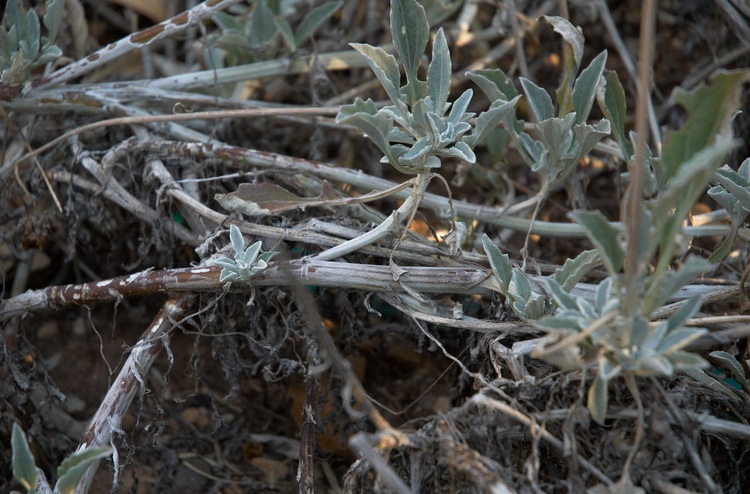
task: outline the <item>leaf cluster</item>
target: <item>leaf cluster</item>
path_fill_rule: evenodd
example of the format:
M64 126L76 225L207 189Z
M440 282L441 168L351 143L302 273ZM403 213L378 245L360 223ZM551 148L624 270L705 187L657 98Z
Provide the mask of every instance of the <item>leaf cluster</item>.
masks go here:
M5 13L5 25L0 28L0 82L7 85L20 84L30 79L32 70L58 58L62 55L61 49L54 44L63 14L64 0L47 0L45 4L45 12L42 21L47 31L46 37L41 34L41 27L38 14L32 9L22 12L19 0L8 0Z
M478 115L467 110L473 95L473 89L468 89L452 103L448 101L451 90L452 66L447 42L443 29L438 29L433 43L431 60L427 68L426 81L419 78L420 61L429 41L430 32L425 9L415 0L392 0L391 5L391 29L393 40L405 74L406 84L401 85L401 72L396 58L381 48L365 44L351 44L353 48L364 56L393 104L380 108L371 100L356 99L354 103L343 107L336 120L353 125L366 134L384 154L382 162L389 163L404 174L424 173L441 166L441 158L454 158L471 163L477 162L473 148L512 112L519 99L495 101L488 110Z
M286 52L294 52L310 38L343 4L343 0L328 1L310 10L294 29L287 18L296 11L295 2L276 0L256 0L252 9L248 9L235 15L225 12L218 12L212 18L220 29L220 33L213 38L210 44L213 48L206 56L206 64L212 68L219 68L224 63L218 49L224 50L227 57L226 64L231 66L254 61L259 54L273 53L279 50L283 43Z
M234 258L222 257L215 259L214 263L222 268L220 279L221 282L230 281L241 281L249 279L258 273L267 268L267 262L277 253L270 251L260 254L262 242L258 241L245 249L245 239L236 225L231 225L230 230L230 239L235 253Z

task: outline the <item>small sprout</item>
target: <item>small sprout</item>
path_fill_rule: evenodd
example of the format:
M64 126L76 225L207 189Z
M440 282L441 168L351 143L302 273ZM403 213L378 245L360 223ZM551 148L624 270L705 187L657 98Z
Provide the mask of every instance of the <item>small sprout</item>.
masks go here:
M223 268L221 269L220 282L229 281L239 281L246 280L267 268L267 262L276 253L271 251L261 254L260 251L262 243L258 241L245 249L245 241L239 229L236 225L231 225L230 230L230 239L235 252L234 259L223 257L215 259L213 263Z

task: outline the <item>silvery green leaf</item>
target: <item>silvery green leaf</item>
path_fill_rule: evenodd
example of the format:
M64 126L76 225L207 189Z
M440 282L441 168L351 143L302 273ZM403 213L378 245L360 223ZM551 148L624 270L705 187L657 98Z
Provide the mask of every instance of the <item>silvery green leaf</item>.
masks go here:
M454 101L451 107L448 118L449 121L455 128L464 120L468 106L473 96L473 89L468 89L463 92L459 98ZM473 117L473 113L468 115Z
M588 117L594 102L599 84L607 59L607 50L600 53L590 64L587 68L583 70L577 79L572 94L572 102L574 110L577 114L576 123L585 123Z
M604 71L604 83L600 84L597 96L599 105L604 115L610 122L612 126L612 130L622 152L624 160L629 163L633 154L633 148L631 143L628 139L625 127L625 122L627 117L626 98L624 90L620 81L615 71Z
M667 320L668 326L668 330L671 331L683 326L685 322L696 315L702 304L700 296L695 296L683 302L683 305Z
M583 57L584 43L585 39L581 28L573 25L567 19L556 16L545 16L542 18L551 24L555 32L561 35L564 41L572 48L576 67L580 67Z
M445 149L441 151L441 154L460 159L468 163L476 163L476 156L472 150L468 145L463 142L458 141L454 146Z
M32 454L26 437L20 426L14 422L13 425L11 438L12 462L13 477L29 492L33 491L36 487L38 480L38 473L36 467L34 458Z
M546 315L546 299L540 294L533 291L530 297L524 305L524 311L528 320L536 320Z
M746 211L750 211L750 184L747 179L727 166L718 169L714 175L714 180L716 181L728 191L738 201L743 204Z
M657 349L658 352L664 354L668 354L673 351L682 349L683 348L699 338L706 333L706 330L702 328L683 328L669 331Z
M298 46L295 37L293 30L287 19L282 16L275 16L274 21L278 31L281 35L284 42L291 51L296 51Z
M453 128L453 139L454 141L458 139L471 129L471 125L466 122L460 122L454 126L452 124L448 124Z
M516 268L512 269L511 282L509 290L525 301L528 301L532 295L532 290L531 285L527 277L520 269Z
M581 330L580 318L575 316L567 316L556 312L554 315L540 318L534 321L535 325L547 331L564 330L572 330L576 332Z
M452 141L451 140L449 134L451 133L452 127L449 123L440 116L429 110L426 115L429 126L429 131L432 135L433 141L437 141L437 147L443 147Z
M28 60L32 61L38 57L41 45L41 29L39 19L34 9L30 9L27 12L27 33L28 51L25 53Z
M639 367L635 370L638 375L646 375L669 376L674 373L674 367L667 356L655 355L648 358L644 358L640 363Z
M691 368L696 369L704 368L709 366L709 363L701 356L695 353L682 350L677 350L670 353L667 357L674 367L676 369L682 370ZM750 390L747 386L745 390Z
M371 68L393 103L398 106L405 106L400 89L400 72L395 57L379 47L372 46L367 44L351 43L352 47L366 58L368 64Z
M8 0L6 6L5 14L6 22L9 27L9 29L13 29L15 27L21 28L23 25L23 16L20 10L20 0Z
M220 282L231 281L236 281L240 279L238 272L230 270L231 269L222 269L221 273L220 274Z
M595 291L594 303L597 309L600 314L605 314L604 309L610 299L615 298L612 288L613 284L613 278L610 276L600 282Z
M403 63L408 83L406 87L408 105L413 106L421 98L418 77L418 69L422 55L426 48L429 37L429 27L424 8L415 0L392 0L390 16L392 37L398 53Z
M65 0L48 0L46 3L45 13L43 20L44 25L47 29L47 41L46 46L52 46L56 38L60 23L63 17L63 11L65 4Z
M507 296L507 292L511 279L512 273L510 261L508 255L501 252L499 248L494 244L485 233L482 238L482 244L489 261L494 276L500 287L503 294Z
M259 240L252 245L242 254L242 260L247 266L252 267L255 263L259 255L262 244Z
M431 145L429 137L422 137L411 147L409 151L400 158L400 162L413 162L423 156L429 153L434 152L434 147Z
M622 233L621 229L609 222L600 211L577 211L569 214L573 219L582 226L588 237L598 249L611 275L612 274L617 274L623 266L625 255L625 251L621 241L621 237Z
M645 340L646 341L651 332L651 324L645 319L639 316L635 316L630 320L630 324L625 326L627 333L622 336L624 336L623 341L625 347L639 349Z
M392 150L388 137L393 126L392 122L385 114L378 111L373 101L371 100L364 101L357 97L354 104L343 106L336 117L336 122L345 122L355 126L367 135L367 136L383 153L387 161L393 166L405 173L409 173L408 171L401 169L397 159Z
M647 352L656 352L660 346L669 329L668 321L659 321L653 325L649 334L642 342L640 346L642 351Z
M278 253L274 251L268 251L263 253L259 256L258 264L262 261L267 266L268 261L269 261Z
M643 309L645 313L649 313L667 302L669 298L684 286L688 284L710 268L711 264L705 259L691 254L685 261L681 267L677 270L671 270L666 272L659 278L655 278L647 290L644 301Z
M55 485L54 492L61 494L73 494L77 487L78 482L88 469L92 465L102 459L112 455L112 447L92 447L80 452L74 453L65 459L63 461L58 468L58 479Z
M735 356L725 351L713 351L708 355L713 359L725 365L730 371L732 375L737 381L741 383L745 390L750 392L750 383L747 378L745 371L737 360Z
M575 125L573 131L577 141L580 146L577 150L577 154L574 160L576 163L590 152L599 142L603 138L607 136L611 133L611 126L609 120L602 119L593 126L583 123Z
M230 227L230 238L235 254L235 259L241 258L244 252L244 248L245 242L241 232L237 226L233 224Z
M522 150L526 152L526 154L522 153L522 157L530 159L531 163L526 162L531 166L533 171L544 170L549 166L548 151L542 142L532 139L531 136L524 132L519 136L522 147ZM545 168L545 162L547 166Z
M423 134L427 132L430 127L430 123L429 119L427 115L430 109L429 105L427 103L426 99L421 99L412 105L412 111L414 123L417 125L418 130L422 132Z
M540 122L550 119L554 117L554 106L551 98L545 89L538 86L533 82L525 78L521 77L520 80L522 86L526 94L527 99L535 116L537 121Z
M329 1L314 8L303 17L296 30L295 35L295 43L298 47L303 44L331 15L343 5L343 0Z
M236 261L227 257L220 257L212 261L214 265L227 269L232 270L238 270L238 265Z
M552 118L541 121L536 124L540 140L549 157L550 168L549 175L556 175L559 170L558 164L562 155L565 150L565 140L570 141L570 127L576 115L571 113L562 118ZM548 177L554 180L555 176Z
M433 45L433 50L432 59L428 67L427 78L427 87L432 103L433 112L441 116L444 114L445 105L447 101L451 88L452 69L450 55L445 35L441 27L437 33Z
M63 52L59 47L55 45L51 45L43 48L36 62L41 65L55 60L62 56Z
M397 127L393 127L389 133L388 138L391 142L396 143L400 143L404 144L413 145L416 141L413 136L409 134Z
M569 292L585 275L598 265L600 261L600 257L596 250L587 250L582 252L576 257L572 259L567 259L563 265L554 272L553 279L560 284L562 289Z
M424 170L439 168L441 167L441 161L437 156L432 155L428 156L424 164Z
M463 141L472 148L476 147L487 135L514 112L517 104L521 96L517 96L509 101L495 100L487 111L480 113L476 120L474 131L469 135L463 138Z
M577 309L575 298L570 295L564 287L553 278L546 278L543 280L545 283L547 292L552 298L558 307L566 309Z
M492 103L498 100L508 101L519 95L511 79L500 69L483 69L481 70L471 71L466 74L484 93Z
M606 417L606 413L608 405L608 381L602 378L599 372L597 375L588 391L587 407L591 415L592 419L598 423L603 425ZM601 361L606 359L600 359L600 370L601 368Z
M600 315L594 306L589 301L582 297L580 297L575 299L577 309L580 314L586 318L592 320L598 319Z

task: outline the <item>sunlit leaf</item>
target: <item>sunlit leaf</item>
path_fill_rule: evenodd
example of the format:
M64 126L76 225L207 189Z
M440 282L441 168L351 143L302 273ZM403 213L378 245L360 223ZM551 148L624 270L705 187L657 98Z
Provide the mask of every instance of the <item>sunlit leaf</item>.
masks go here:
M617 274L623 266L625 255L625 251L621 242L621 237L622 233L621 229L611 223L598 211L578 211L569 214L573 219L583 227L586 232L588 237L598 249L608 269L611 274Z
M407 81L407 99L410 106L414 105L420 98L418 86L418 68L429 38L429 27L424 8L415 0L392 0L390 17L392 37L398 53L404 65Z
M35 462L25 435L20 426L16 423L13 424L11 441L13 477L28 491L35 489L38 481L38 474Z

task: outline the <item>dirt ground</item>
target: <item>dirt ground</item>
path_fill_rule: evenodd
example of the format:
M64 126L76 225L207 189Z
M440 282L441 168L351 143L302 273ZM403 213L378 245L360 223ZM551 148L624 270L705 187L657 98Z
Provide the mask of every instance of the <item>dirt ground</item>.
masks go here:
M261 286L243 292L201 291L193 298L188 314L147 374L112 441L118 457L101 463L89 492L243 493L300 491L298 466L309 465L307 492L394 492L377 470L352 450L349 440L364 437L414 492L584 492L604 483L596 472L617 483L632 446L636 420L634 396L621 379L610 384L610 412L604 426L591 420L586 409L586 392L594 370L566 372L527 356L523 361L527 376L518 380L500 351L542 333L521 323L514 330L481 332L416 321L369 291L319 286L305 288L330 336L384 419L411 442L390 445L357 400L350 411L348 382L328 367L326 353L308 328L313 315L298 308L294 291L282 286ZM39 467L52 479L61 460L74 451L126 358L169 296L164 292L30 313L3 323L3 351L0 355L0 493L22 488L11 476L10 433L14 421L26 432ZM31 194L25 194L13 173L0 176L0 266L3 300L27 290L108 279L145 270L188 267L201 261L194 245L112 203L101 191L56 181L51 185L64 203L58 212L35 165L18 171ZM630 467L631 480L647 492L750 492L750 438L699 424L705 415L748 426L750 395L740 389L733 398L681 374L670 378L637 380L646 412L644 437ZM682 114L667 102L674 87L699 83L711 69L732 69L749 65L750 18L730 17L719 0L659 2L654 70L654 100L660 124L678 127ZM359 135L326 122L289 117L193 122L194 128L230 145L332 163L398 182L404 177L377 164L379 151ZM345 92L357 87L360 95L383 99L368 68L328 71L317 65L312 72L266 78L238 88L221 87L219 97L242 96L266 103L303 105L352 102ZM158 157L181 179L225 178L193 184L207 206L224 213L213 194L235 190L239 182L260 179L304 192L309 176L215 159L175 155ZM197 31L128 56L72 83L95 84L159 77L199 68L204 60L196 55L208 38ZM156 13L137 7L138 2L82 2L90 36L77 56L72 19L64 22L60 44L73 59L163 19L169 2L153 2ZM389 43L387 2L347 2L294 56L345 50L348 42ZM441 170L457 199L490 206L503 202L503 176L507 176L521 199L538 186L526 167L514 165L512 154L502 165L466 168L448 162ZM3 109L3 152L9 157L22 129L32 150L76 127L123 113L114 108L89 113L59 106L49 111ZM157 152L138 145L118 157L113 174L130 193L164 218L191 225L174 199L144 169ZM552 91L559 85L559 37L531 16L546 2L516 0L530 72L536 83ZM586 36L585 64L603 49L609 50L608 68L618 72L625 85L629 110L634 109L634 89L600 13L590 2L552 2L548 14L560 15L559 4L567 3L570 19ZM509 35L508 2L478 2L471 31L487 33L494 24L507 32L452 48L454 72L483 57ZM623 190L615 161L603 159L604 166L581 176L580 191L586 206L617 219ZM308 208L254 221L263 226L294 229L312 218L365 231L374 224L359 208ZM511 322L500 295L429 295L443 307L460 306L465 315L488 321ZM99 159L139 131L121 125L78 135L79 150ZM540 263L560 264L586 247L581 240L534 237L529 254ZM641 13L628 2L608 2L613 21L629 52L636 55ZM65 170L87 176L70 140L38 156L46 172ZM565 189L554 192L539 218L564 222L572 206ZM735 284L747 261L747 246L737 241L738 259L716 270L714 281ZM425 209L416 219L414 230L428 238L451 227L441 216ZM271 246L278 245L297 257L320 250L319 244L257 236ZM473 225L464 253L481 253L481 234L502 235L500 227ZM745 362L748 346L744 339L706 347L700 351L727 350ZM734 299L701 308L712 315L747 314ZM518 81L516 55L511 50L493 63ZM174 101L123 102L158 113L172 113ZM503 248L519 259L524 234L503 235ZM387 265L387 258L360 252L346 257L351 263ZM704 257L715 248L717 238L699 239L690 248ZM312 426L316 439L310 463L299 460ZM369 205L370 210L388 215L396 203L388 198ZM748 118L741 114L735 124L739 137L750 137ZM449 34L456 25L460 9L439 22ZM202 100L186 104L190 111L220 109ZM729 158L735 166L750 154L747 144ZM524 422L494 404L505 403L528 421ZM483 391L480 375L503 393ZM167 128L146 133L177 140ZM454 84L453 98L470 85L465 81ZM343 193L353 193L356 187L332 184ZM482 148L478 161L491 162L490 153ZM708 199L700 203L708 210L718 207ZM314 420L303 421L306 403Z

